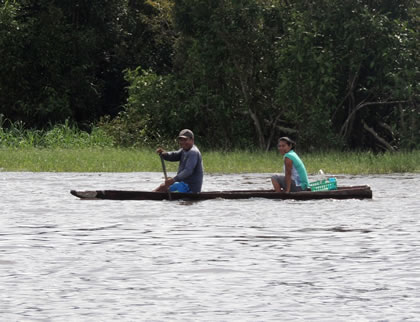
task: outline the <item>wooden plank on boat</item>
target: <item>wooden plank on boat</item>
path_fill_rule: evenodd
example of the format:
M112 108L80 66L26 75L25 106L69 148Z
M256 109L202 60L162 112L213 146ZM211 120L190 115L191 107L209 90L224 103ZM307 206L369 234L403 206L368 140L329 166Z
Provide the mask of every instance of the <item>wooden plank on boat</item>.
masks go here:
M243 199L256 198L279 199L309 200L318 199L372 199L372 191L368 185L363 186L341 187L337 190L315 191L307 191L288 193L278 193L271 190L249 190L227 191L213 191L197 193L171 193L172 200L178 200L182 199L189 200L204 200L220 198L227 199ZM134 200L167 200L169 195L165 192L137 191L117 190L78 191L71 190L71 194L82 199Z

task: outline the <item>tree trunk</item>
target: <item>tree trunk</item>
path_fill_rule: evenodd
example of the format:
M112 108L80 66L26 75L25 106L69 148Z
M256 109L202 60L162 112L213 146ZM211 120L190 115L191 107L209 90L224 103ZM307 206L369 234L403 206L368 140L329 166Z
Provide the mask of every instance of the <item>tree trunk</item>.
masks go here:
M346 120L343 124L340 131L340 136L344 137L349 133L348 126L349 128L349 123L354 117L357 111L367 106L378 105L390 105L395 104L406 103L409 101L400 101L380 102L369 102L365 103L363 100L362 102L358 104L348 116Z
M395 148L390 144L383 138L372 128L367 125L364 121L363 122L362 120L364 129L366 130L373 135L375 139L385 147L385 149L391 151L395 151Z
M249 85L249 81L248 79L253 77L253 73L252 70L249 72L250 76L243 72L243 70L237 61L234 64L237 71L242 93L244 100L245 106L250 116L253 121L254 125L258 138L259 147L264 150L265 146L265 142L264 133L262 128L261 123L256 112L251 107L252 103L251 102L250 91L251 86Z

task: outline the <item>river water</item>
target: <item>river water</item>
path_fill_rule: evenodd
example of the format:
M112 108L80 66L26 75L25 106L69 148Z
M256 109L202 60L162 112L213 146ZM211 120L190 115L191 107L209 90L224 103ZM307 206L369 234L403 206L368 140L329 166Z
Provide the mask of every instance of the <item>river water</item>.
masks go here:
M243 200L213 200L196 202L79 200L68 193L71 189L82 190L113 189L150 190L163 181L161 173L24 173L0 172L0 321L316 321L420 321L420 315L420 174L368 176L338 176L339 185L369 184L373 191L374 200L342 200L290 201L257 199ZM247 174L243 175L206 175L203 190L270 189L269 174Z

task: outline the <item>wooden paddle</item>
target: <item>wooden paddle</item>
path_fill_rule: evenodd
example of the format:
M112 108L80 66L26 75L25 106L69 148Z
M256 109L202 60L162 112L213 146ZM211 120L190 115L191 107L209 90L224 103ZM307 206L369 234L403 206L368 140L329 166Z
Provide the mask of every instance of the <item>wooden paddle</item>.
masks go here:
M165 181L166 181L168 177L167 176L166 168L165 163L163 158L162 153L160 153L160 157L162 165L163 173L164 173ZM169 200L172 200L171 193L168 187L168 194Z

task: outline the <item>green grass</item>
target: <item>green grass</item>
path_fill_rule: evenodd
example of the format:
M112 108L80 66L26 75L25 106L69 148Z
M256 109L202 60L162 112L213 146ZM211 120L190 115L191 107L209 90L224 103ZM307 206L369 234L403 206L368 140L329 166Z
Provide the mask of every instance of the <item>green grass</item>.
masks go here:
M322 169L324 173L333 174L381 174L411 172L420 172L420 151L414 151L412 152L405 152L378 154L374 154L370 152L335 152L299 153L306 167L309 174L316 174ZM244 173L248 172L261 173L274 173L283 171L283 161L281 156L275 152L255 152L238 151L229 153L214 152L204 153L203 157L205 161L207 172L233 173Z
M153 155L152 150L117 149L119 148L78 148L60 149L26 148L22 149L2 148L0 151L0 169L3 171L66 172L120 172L143 171L161 171L161 164L159 158Z
M0 147L0 171L69 172L162 172L159 156L151 149L144 148L138 149L125 149L109 147L94 147L83 148L76 147L66 148L10 147ZM420 172L420 150L411 152L405 152L378 154L366 152L346 152L300 153L309 174L316 174L320 169L329 174L379 174L413 172ZM282 158L277 152L260 152L238 151L227 152L211 151L203 151L203 161L206 173L278 173L283 171L283 163ZM177 163L166 162L167 171L176 171Z
M82 131L66 122L43 131L26 129L21 122L11 122L0 115L0 171L69 172L162 172L160 160L154 150L149 148L115 148L113 139L100 128L94 126L90 132ZM308 174L317 174L321 168L325 174L378 174L412 172L420 172L420 151L377 154L366 152L332 152L302 153L298 151L307 168ZM278 173L283 171L283 159L277 152L239 151L222 152L218 151L203 151L203 160L206 173ZM176 171L177 163L166 162L168 171Z

